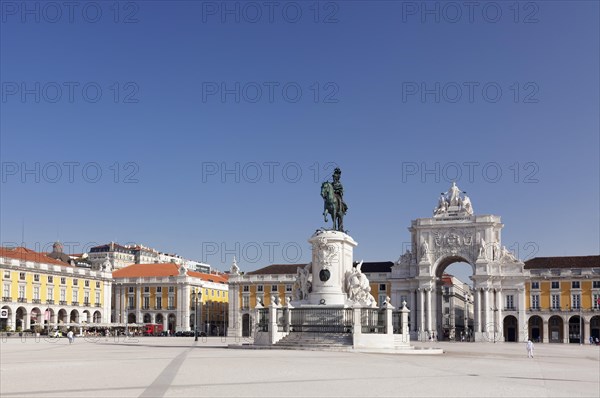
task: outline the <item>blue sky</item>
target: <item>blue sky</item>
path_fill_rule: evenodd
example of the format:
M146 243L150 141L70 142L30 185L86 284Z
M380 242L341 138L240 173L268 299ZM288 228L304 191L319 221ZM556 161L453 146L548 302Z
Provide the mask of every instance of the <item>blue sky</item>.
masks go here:
M126 1L75 2L74 10L42 2L1 2L1 138L2 176L0 241L4 244L21 241L23 223L28 247L43 246L59 237L77 252L92 242L136 242L211 263L224 270L236 252L243 271L278 262L308 262L310 255L307 239L323 223L319 184L330 176L332 163L340 166L349 210L344 224L359 245L354 255L367 261L396 260L410 241L407 229L412 219L430 216L438 196L455 179L470 196L476 213L501 215L504 223L503 243L520 257L599 254L599 4L592 1L484 2L470 11L464 2L316 1L280 2L271 9L263 2Z

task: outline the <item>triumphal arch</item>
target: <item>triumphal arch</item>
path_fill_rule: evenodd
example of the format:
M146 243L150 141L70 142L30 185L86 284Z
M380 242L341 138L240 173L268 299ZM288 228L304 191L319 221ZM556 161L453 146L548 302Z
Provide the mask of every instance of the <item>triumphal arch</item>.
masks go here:
M499 216L475 214L470 198L453 183L449 190L441 195L431 217L413 220L409 229L411 236L411 245L392 268L391 282L392 296L400 300L406 300L411 311L410 329L412 338L423 340L439 336L448 314L443 314L445 296L441 277L448 266L457 262L470 264L472 270L472 288L463 292L464 319L465 333L469 339L476 341L499 341L522 340L527 337L522 332L526 331L525 314L526 301L524 285L525 277L524 264L500 243L503 225Z

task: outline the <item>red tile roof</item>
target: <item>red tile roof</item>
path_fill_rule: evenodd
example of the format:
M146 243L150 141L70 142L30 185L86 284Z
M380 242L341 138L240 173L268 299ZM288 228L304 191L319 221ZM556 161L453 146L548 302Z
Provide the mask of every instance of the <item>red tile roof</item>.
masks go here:
M57 260L47 256L47 253L36 252L32 250L22 247L11 248L7 247L0 247L0 256L10 258L17 259L21 261L29 261L41 263L61 265L64 266L70 266L70 264Z
M525 269L541 269L564 268L591 268L600 267L600 256L596 255L597 256L579 256L557 257L538 257L525 261Z
M179 272L180 266L174 263L167 263L134 264L133 264L115 271L113 271L112 275L114 279L123 278L150 277L178 276ZM222 275L209 274L188 270L186 275L199 278L206 281L225 284L228 283L228 278Z
M112 273L113 278L145 277L152 277L175 276L179 275L179 265L172 263L154 263L150 264L133 264L123 268L116 270Z
M227 275L208 274L195 271L188 271L188 275L191 276L200 278L206 281L210 281L210 282L227 284L228 283L228 279Z
M303 268L307 264L273 264L254 271L245 273L248 275L254 275L275 274L297 274L297 268L299 267Z

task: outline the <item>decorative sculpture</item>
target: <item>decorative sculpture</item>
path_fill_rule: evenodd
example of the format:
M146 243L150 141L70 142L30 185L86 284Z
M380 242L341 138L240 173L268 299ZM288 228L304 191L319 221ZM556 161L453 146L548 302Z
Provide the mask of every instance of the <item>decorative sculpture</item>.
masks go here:
M234 256L232 264L230 270L230 274L233 275L239 275L240 273L240 269L237 264L235 256Z
M347 211L348 207L343 199L343 186L340 181L341 173L341 169L335 168L333 175L333 182L325 181L321 187L321 196L324 200L324 212L323 210L324 221L328 222L327 215L330 214L333 222L333 229L344 233L343 218Z
M454 181L447 192L441 194L437 206L433 211L434 216L447 216L449 212L455 215L473 215L473 209L471 201L464 191L462 193Z
M295 300L304 300L308 299L309 294L312 289L312 284L310 280L312 263L308 263L305 267L297 267L297 272L296 281L294 284L294 288L293 295Z
M486 259L486 244L484 239L482 238L480 243L479 248L478 258L485 259Z
M108 253L107 255L106 253L104 262L103 262L101 267L102 271L111 272L112 270L112 265L109 259Z
M411 264L413 259L413 256L411 251L407 249L405 253L401 255L398 261L396 262L399 264Z
M360 270L364 261L359 262L352 270L347 272L346 279L346 292L350 301L356 304L373 307L377 305L375 298L370 294L371 290L369 281L365 274Z

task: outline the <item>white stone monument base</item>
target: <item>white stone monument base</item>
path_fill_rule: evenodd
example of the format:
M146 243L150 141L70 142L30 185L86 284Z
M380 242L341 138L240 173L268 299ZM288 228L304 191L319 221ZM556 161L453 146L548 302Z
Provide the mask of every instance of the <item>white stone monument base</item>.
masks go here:
M310 305L345 306L347 299L347 295L345 292L346 274L353 269L353 250L358 244L348 235L342 232L329 230L320 230L311 236L309 242L312 246L312 264L311 268L312 276L312 290L307 300ZM325 272L329 274L329 278L325 280L321 280L320 272Z
M312 306L343 307L346 307L347 297L346 293L341 293L332 292L330 293L322 291L317 294L313 295L312 293L309 297L309 304Z

